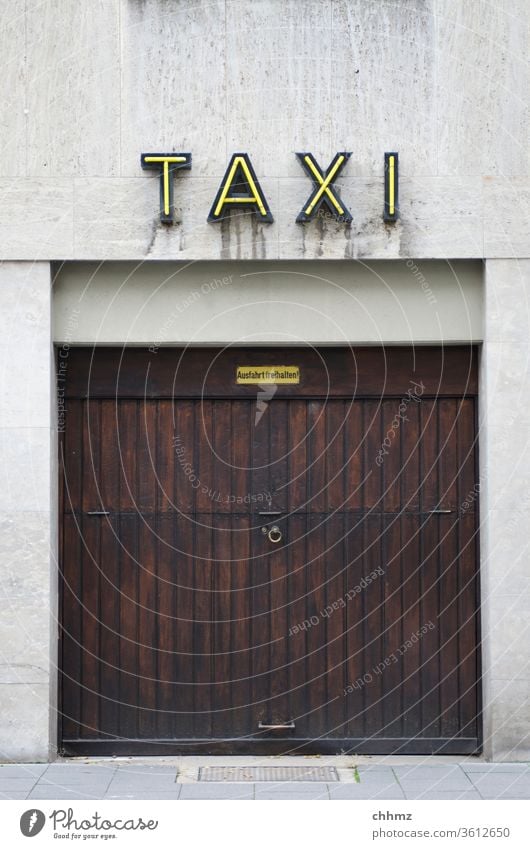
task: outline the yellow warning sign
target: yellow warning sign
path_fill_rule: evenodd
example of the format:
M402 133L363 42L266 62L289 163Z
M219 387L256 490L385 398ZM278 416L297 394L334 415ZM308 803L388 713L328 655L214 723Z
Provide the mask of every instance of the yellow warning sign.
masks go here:
M299 384L300 380L300 368L296 366L277 365L275 366L246 366L236 366L236 384Z

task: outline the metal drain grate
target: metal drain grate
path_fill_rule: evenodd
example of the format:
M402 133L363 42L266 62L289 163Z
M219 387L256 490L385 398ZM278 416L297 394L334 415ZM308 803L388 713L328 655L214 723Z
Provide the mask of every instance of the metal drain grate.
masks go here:
M336 768L327 766L313 767L294 766L290 767L275 766L253 767L236 766L230 767L215 766L211 767L200 767L198 781L214 781L218 782L227 781L235 782L292 781L322 782L339 781L339 777Z

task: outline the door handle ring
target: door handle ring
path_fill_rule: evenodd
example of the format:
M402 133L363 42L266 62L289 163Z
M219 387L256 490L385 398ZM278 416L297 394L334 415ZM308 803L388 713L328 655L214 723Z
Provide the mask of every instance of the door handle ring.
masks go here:
M274 544L280 543L283 537L282 532L278 526L274 525L269 529L268 534L269 541Z

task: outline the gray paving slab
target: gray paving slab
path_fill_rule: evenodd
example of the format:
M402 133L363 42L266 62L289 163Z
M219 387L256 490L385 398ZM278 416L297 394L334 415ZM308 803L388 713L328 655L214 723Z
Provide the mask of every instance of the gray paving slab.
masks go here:
M99 784L108 785L113 778L113 774L108 771L99 773L95 772L89 773L82 773L76 772L72 774L67 774L63 772L48 772L38 779L40 784L74 785L93 784Z
M44 773L49 767L49 764L0 764L0 778L23 777L38 777Z
M4 779L0 778L0 792L18 791L19 792L30 791L35 785L37 781L37 777L23 778L14 777L14 778Z
M397 784L387 789L378 788L374 786L369 788L356 784L345 783L341 785L330 785L330 798L335 800L352 799L373 800L386 799L390 800L397 799L405 799L404 793Z
M529 800L530 796L527 792L523 793L520 793L516 791L496 792L492 792L480 791L481 795L484 800L504 800L509 801Z
M530 774L530 765L525 763L468 763L464 763L460 766L466 773L515 773Z
M118 769L117 765L89 764L74 764L70 765L62 763L51 763L44 774L47 775L55 773L73 775L80 774L84 775L97 774L105 774L112 775L116 773Z
M285 782L279 783L265 782L255 783L255 798L291 798L295 797L320 798L329 798L327 783L315 782Z
M96 799L101 800L105 798L105 790L100 787L86 786L80 786L75 788L65 789L61 789L59 793L57 789L48 785L44 786L36 785L28 796L27 799L48 799L52 800L85 799Z
M405 779L422 780L436 780L445 777L452 778L458 776L462 776L462 771L459 765L446 765L434 766L413 765L409 766L397 766L392 769L399 780Z
M162 801L167 800L178 800L180 795L180 784L175 791L171 792L161 791L157 793L155 792L138 793L136 794L132 793L126 794L127 793L111 795L109 794L105 795L105 799L126 800L158 800Z
M481 800L482 796L476 791L456 791L450 792L448 791L440 792L429 790L425 792L405 791L405 796L407 800L441 800Z
M28 798L28 793L16 792L17 791L11 792L0 792L0 800L24 800Z
M433 792L470 791L476 789L472 782L465 775L454 780L445 778L436 780L420 781L404 779L400 779L399 783L404 791L419 792L423 790L428 790Z
M166 780L157 780L144 778L142 779L129 781L125 780L113 779L109 785L109 789L113 792L121 792L128 790L131 792L150 791L155 792L156 790L169 791L176 785L174 778Z
M396 777L392 772L386 773L378 773L374 772L374 773L365 774L359 773L359 779L358 784L368 787L386 787L396 785L398 785L398 781Z
M175 766L154 765L154 766L138 764L129 764L123 765L117 765L117 771L119 774L130 775L147 775L152 776L157 775L161 776L172 775L175 777L177 773L177 767Z
M393 775L393 769L391 766L383 765L360 765L356 768L359 775L368 774L385 774Z
M258 801L270 800L279 801L328 801L330 796L326 793L325 795L316 795L308 793L294 793L287 795L280 795L265 792L256 795L255 799Z
M500 773L488 774L480 773L478 774L467 774L472 783L479 791L492 792L496 791L501 792L516 791L530 794L530 778L525 775L522 776L515 773Z
M211 800L218 799L230 799L234 800L239 799L254 799L254 784L227 784L223 783L217 784L210 782L206 784L185 784L181 785L180 799L207 799Z

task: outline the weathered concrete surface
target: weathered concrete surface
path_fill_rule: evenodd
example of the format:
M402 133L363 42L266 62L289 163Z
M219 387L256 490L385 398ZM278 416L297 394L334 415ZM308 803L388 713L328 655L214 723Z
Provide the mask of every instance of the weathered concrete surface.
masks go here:
M48 759L50 750L50 683L56 676L50 646L54 644L55 630L51 624L52 585L54 581L53 554L56 514L51 502L51 473L56 474L56 464L51 457L51 350L50 271L48 263L5 263L0 268L0 329L2 334L0 432L0 593L2 614L0 618L0 758Z
M80 259L397 258L528 256L528 207L530 152L528 148L530 71L527 60L530 26L530 7L526 0L501 0L493 5L481 0L378 0L254 0L97 0L87 5L59 0L18 0L2 13L3 98L0 122L3 150L0 175L17 179L1 183L0 258ZM251 216L240 216L221 226L205 220L232 151L249 152L276 219L271 226L256 225ZM324 168L339 148L353 151L341 182L345 201L354 215L351 226L326 219L300 226L293 220L312 188L294 154L310 149ZM177 149L193 152L193 170L176 176L177 222L172 228L158 224L158 177L139 168L141 151ZM390 227L382 222L384 150L399 150L401 167L401 222Z
M530 261L488 260L485 272L485 337L481 366L480 457L481 564L485 740L486 755L494 760L530 760L530 677L528 663L530 588L528 522L530 503L528 484L530 476L530 415L528 404L530 389L530 344L528 340L528 328L530 321Z

